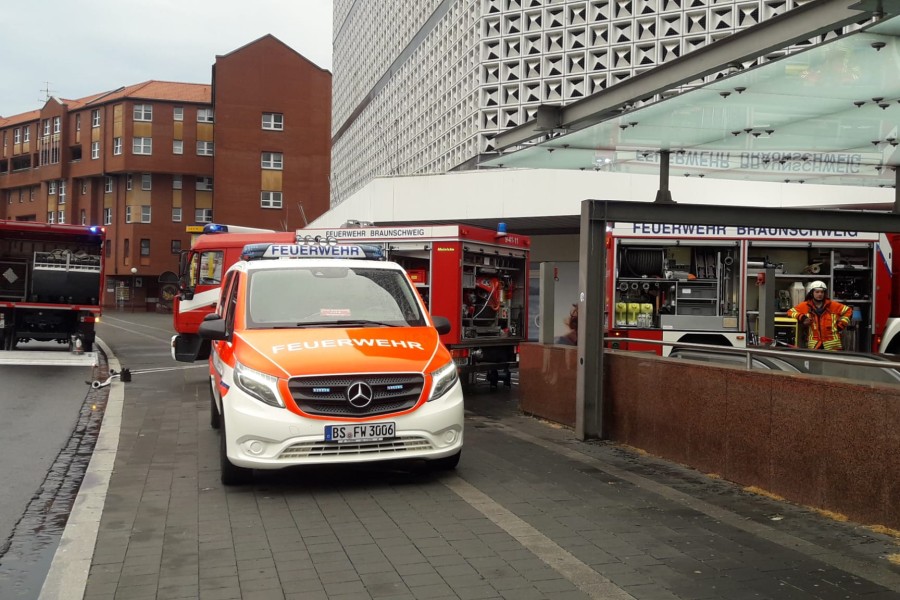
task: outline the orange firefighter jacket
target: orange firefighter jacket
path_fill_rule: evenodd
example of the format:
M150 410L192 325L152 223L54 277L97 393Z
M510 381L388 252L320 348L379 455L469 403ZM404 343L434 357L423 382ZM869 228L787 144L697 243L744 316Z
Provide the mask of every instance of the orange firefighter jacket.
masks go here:
M851 307L826 298L821 309L817 310L812 300L805 300L792 308L787 312L789 317L802 321L804 316L810 318L807 340L807 347L811 349L822 349L837 351L842 349L841 331L850 324L852 313Z

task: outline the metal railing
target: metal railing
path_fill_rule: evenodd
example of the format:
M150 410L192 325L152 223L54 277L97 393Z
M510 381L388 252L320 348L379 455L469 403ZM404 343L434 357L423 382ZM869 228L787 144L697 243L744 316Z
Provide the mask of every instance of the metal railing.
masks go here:
M604 337L604 350L609 349L608 345L615 342L627 342L661 346L667 346L733 355L743 355L745 359L744 363L747 370L753 370L753 360L755 356L761 356L780 359L789 363L806 362L832 363L880 369L890 372L896 383L900 384L900 362L876 357L880 355L871 355L871 357L849 356L841 352L831 352L827 351L817 352L760 347L738 347L708 344L621 337ZM634 350L620 349L626 351Z

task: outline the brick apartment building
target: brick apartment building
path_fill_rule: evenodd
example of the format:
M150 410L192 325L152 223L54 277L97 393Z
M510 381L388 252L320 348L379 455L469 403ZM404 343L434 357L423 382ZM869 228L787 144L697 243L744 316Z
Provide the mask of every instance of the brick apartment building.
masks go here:
M164 288L161 298L159 278L178 272L179 252L189 247L194 226L212 221L281 230L297 229L329 209L331 73L318 67L270 34L214 60L211 85L150 81L74 100L48 99L41 109L0 119L0 218L107 226L105 305L124 304L151 307L155 299L165 305L170 299Z

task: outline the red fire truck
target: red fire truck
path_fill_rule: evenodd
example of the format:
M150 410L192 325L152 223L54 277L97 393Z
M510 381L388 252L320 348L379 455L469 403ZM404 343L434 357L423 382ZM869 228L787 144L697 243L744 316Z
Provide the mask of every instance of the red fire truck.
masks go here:
M895 248L900 242L900 236L832 230L628 223L617 223L609 233L608 277L606 326L612 336L669 342L689 342L736 346L754 345L763 342L799 345L803 332L787 314L789 308L803 300L808 283L818 280L826 283L829 296L853 308L853 323L845 334L844 347L850 351L900 353L900 323L893 305L899 294L895 277ZM775 340L759 340L760 294L775 296L765 305L774 307ZM612 343L612 347L668 354L672 346L621 341ZM775 275L765 282L766 272Z
M206 229L214 232L199 236L182 263L181 290L174 304L173 358L187 362L207 357L208 349L195 334L204 316L213 310L219 297L222 275L239 257L245 245L253 243L318 243L322 240L381 246L386 258L403 266L431 313L451 319L451 331L441 337L463 374L472 382L476 373L486 373L491 386L510 382L510 369L518 365L518 344L527 339L527 281L530 241L528 237L474 227L413 225L398 227L369 226L328 229L303 229L295 232L231 233L224 226L212 225Z
M101 303L104 268L103 248L105 239L105 228L15 221L0 221L0 350L13 350L19 342L34 340L80 345L85 351L92 351L95 336L94 326L101 314Z

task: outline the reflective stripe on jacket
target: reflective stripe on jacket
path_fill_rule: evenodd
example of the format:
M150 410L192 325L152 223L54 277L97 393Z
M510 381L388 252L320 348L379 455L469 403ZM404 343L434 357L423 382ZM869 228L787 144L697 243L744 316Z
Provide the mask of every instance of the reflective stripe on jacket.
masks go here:
M807 340L807 347L811 349L823 348L827 350L842 350L842 344L840 333L851 321L852 311L850 307L829 299L825 299L821 312L817 312L814 303L810 300L804 301L789 310L788 316L801 321L804 316L810 318Z

